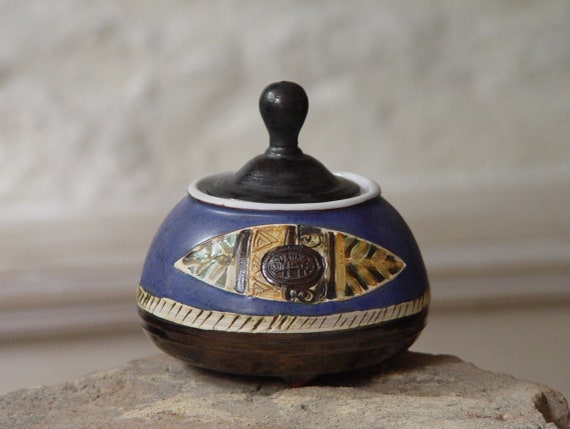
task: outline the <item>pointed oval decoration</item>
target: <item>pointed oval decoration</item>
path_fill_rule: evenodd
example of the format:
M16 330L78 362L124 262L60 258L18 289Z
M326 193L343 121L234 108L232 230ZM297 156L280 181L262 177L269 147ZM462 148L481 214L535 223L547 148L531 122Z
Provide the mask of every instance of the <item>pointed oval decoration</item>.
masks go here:
M174 263L175 268L208 284L232 293L269 300L311 303L346 300L372 292L394 279L405 267L405 262L389 250L363 239L338 231L302 225L275 224L257 226L234 231L211 238L195 246Z

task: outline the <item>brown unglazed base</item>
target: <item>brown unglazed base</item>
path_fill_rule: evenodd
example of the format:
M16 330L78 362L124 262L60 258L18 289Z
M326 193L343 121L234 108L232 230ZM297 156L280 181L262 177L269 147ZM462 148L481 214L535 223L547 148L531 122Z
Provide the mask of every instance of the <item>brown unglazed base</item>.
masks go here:
M377 364L405 350L410 347L426 324L427 308L417 314L363 328L313 333L294 334L272 333L240 333L197 329L175 324L155 316L139 308L143 328L155 344L165 352L194 366L227 373L260 376L278 376L290 381L307 380L319 374L334 373L354 370Z

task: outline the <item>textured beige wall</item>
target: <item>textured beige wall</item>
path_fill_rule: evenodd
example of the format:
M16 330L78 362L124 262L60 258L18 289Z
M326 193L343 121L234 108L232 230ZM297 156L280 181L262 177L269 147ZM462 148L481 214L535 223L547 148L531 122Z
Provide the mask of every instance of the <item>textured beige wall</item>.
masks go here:
M517 180L521 177L561 176L570 166L568 105L570 101L570 2L564 1L358 1L354 2L174 1L0 1L0 205L5 216L92 212L125 207L151 210L148 201L171 201L183 194L187 181L211 171L237 168L267 145L266 133L257 111L257 96L267 83L284 79L297 81L305 86L311 100L309 116L301 136L302 147L334 170L352 170L376 179L386 189L425 187L429 183L450 185L464 182Z

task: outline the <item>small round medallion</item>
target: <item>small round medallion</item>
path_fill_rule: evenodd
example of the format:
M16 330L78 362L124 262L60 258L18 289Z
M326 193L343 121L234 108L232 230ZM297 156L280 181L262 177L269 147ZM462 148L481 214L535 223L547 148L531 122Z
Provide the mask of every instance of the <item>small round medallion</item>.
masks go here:
M315 284L322 276L324 269L324 264L322 256L316 251L308 247L301 245L285 245L277 248L267 253L263 258L261 264L262 273L265 279L270 283L277 286L283 286L294 289L305 289Z

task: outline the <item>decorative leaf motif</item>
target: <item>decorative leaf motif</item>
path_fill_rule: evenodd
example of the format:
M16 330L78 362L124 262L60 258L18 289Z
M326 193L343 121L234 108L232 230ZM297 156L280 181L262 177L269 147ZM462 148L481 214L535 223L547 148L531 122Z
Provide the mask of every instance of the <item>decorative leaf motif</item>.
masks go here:
M180 270L204 281L209 284L225 289L232 288L235 277L231 275L231 268L235 263L233 255L238 231L224 235L219 236L200 244L194 248L183 257L175 263L175 267Z
M345 289L345 293L351 296L358 295L366 292L369 288L389 281L403 269L405 265L403 261L385 249L366 241L352 237L345 240L345 251L346 259L345 264L347 272L347 286L348 290Z

